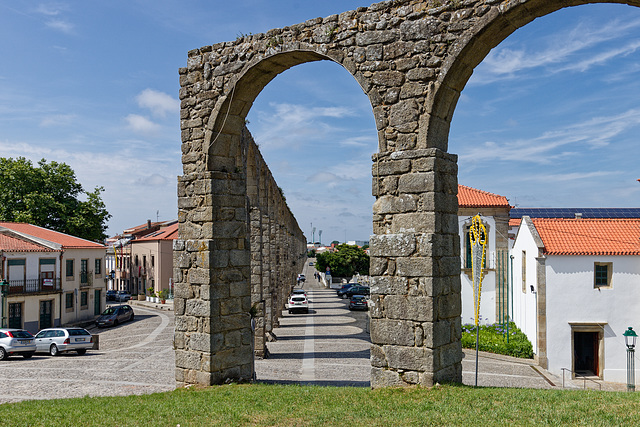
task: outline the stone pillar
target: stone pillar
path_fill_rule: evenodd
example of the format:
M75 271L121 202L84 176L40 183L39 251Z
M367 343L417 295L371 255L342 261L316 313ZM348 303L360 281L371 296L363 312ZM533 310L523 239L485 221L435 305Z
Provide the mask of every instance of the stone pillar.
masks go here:
M262 243L263 250L262 257L263 269L262 274L263 276L262 281L264 289L264 301L263 306L264 312L265 332L267 335L271 333L273 329L273 305L272 301L273 287L271 280L273 266L271 262L270 224L269 216L263 213L262 228Z
M265 352L265 316L263 304L264 299L263 286L262 282L263 278L262 261L263 256L262 251L262 216L258 207L253 207L250 212L251 224L251 278L252 290L251 297L252 313L255 322L254 339L254 353L256 357L264 358Z
M180 240L175 241L174 248L176 321L174 342L176 361L176 380L179 385L195 383L205 385L221 384L227 379L251 379L253 371L252 337L249 312L251 305L250 282L250 257L247 236L246 183L242 173L206 172L189 174L179 178L178 185L179 228Z
M371 329L371 384L373 388L417 384L430 387L437 382L462 380L461 357L461 316L459 246L457 223L457 157L435 148L388 153L375 155L373 169L375 202L374 207L374 234L370 242L372 286Z

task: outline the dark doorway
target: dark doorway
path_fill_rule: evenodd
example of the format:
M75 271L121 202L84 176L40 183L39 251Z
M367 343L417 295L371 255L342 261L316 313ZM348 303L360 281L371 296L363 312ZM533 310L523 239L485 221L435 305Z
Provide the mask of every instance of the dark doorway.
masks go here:
M52 321L52 303L51 299L46 301L40 301L40 329L49 328L53 326Z
M11 328L22 329L22 303L9 303L9 312L8 327Z
M574 369L577 374L599 376L599 362L598 358L599 348L599 332L574 332Z
M94 299L94 315L98 316L99 315L101 314L101 290L95 290Z

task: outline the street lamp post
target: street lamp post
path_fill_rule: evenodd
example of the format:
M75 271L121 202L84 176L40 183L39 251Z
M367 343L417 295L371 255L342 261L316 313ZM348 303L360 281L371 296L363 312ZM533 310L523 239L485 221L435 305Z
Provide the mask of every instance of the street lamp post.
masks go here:
M635 378L634 357L635 347L637 336L636 332L634 331L632 327L628 327L628 329L624 332L623 336L625 337L625 343L627 347L627 391L635 391Z
M7 299L9 291L9 284L7 281L0 279L0 305L1 303L0 309L1 313L0 326L4 328L8 327L7 320Z

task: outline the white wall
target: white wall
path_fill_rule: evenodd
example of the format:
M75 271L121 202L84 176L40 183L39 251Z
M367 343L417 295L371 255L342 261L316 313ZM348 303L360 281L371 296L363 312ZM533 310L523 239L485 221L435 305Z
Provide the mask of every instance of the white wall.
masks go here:
M604 363L603 380L626 383L626 348L623 333L630 325L636 331L640 330L640 256L549 256L546 263L547 287L547 333L549 370L555 373L561 372L561 368L571 368L572 357L570 322L602 323L604 328ZM594 262L613 262L612 288L594 289ZM636 367L640 370L640 361L636 361ZM636 380L640 379L638 370Z
M496 274L490 269L495 268L496 228L494 217L481 216L489 235L488 244L485 250L487 259L481 291L480 308L481 324L492 324L496 322ZM475 323L474 295L473 283L467 274L463 271L461 275L462 320L462 324ZM471 223L471 219L467 216L458 218L461 258L461 268L465 268L466 228Z
M523 224L520 229L511 251L513 258L512 268L513 278L513 319L517 326L525 333L532 344L534 353L537 354L537 289L536 258L538 254L538 248L530 231L527 226ZM522 256L522 251L526 251L526 277L525 288L523 293ZM531 285L534 285L535 293L531 291Z

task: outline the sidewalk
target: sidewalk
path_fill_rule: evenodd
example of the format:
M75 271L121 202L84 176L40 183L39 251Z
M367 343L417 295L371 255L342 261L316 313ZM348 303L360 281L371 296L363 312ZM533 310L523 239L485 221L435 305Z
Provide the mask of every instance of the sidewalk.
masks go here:
M174 307L173 300L165 300L165 304L146 301L140 301L131 299L126 303L132 306L138 306L146 308L156 309L168 311L174 311Z
M484 387L505 387L528 388L563 389L563 378L553 374L539 366L534 360L518 358L480 351L479 354L478 385ZM583 389L609 391L626 391L626 384L607 382L598 379L586 380L579 379L571 380L568 373L564 380L564 389ZM468 385L475 385L475 365L476 351L471 349L463 349L463 384Z

